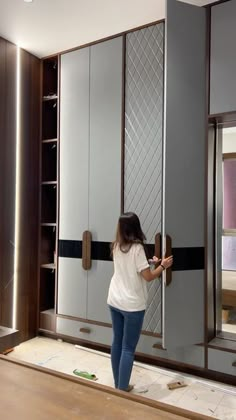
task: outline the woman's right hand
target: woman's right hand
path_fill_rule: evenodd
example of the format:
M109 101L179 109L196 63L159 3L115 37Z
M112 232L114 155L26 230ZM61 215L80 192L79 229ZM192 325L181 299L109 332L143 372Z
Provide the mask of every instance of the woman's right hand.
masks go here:
M169 257L162 259L161 264L165 269L166 269L172 266L173 262L173 256L169 256Z

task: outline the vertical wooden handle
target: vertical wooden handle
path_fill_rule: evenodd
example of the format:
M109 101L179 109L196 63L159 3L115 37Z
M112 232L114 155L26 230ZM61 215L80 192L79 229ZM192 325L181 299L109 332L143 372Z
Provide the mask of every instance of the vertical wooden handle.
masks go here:
M155 251L154 255L159 258L161 258L161 234L159 233L158 232L155 236Z
M83 232L82 251L82 266L84 270L89 270L91 267L91 248L92 236L90 231L85 231Z
M172 254L172 241L170 236L168 235L166 235L166 253L165 257L171 256ZM167 286L171 283L172 279L172 271L171 267L167 269L166 270L166 284Z

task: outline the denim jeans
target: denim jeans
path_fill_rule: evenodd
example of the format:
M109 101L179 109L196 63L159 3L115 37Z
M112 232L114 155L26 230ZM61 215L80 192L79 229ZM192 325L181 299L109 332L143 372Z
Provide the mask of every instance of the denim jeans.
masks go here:
M135 351L140 335L142 327L145 311L128 312L109 306L111 313L113 332L113 340L111 350L111 361L115 387L121 390L127 390L132 370Z

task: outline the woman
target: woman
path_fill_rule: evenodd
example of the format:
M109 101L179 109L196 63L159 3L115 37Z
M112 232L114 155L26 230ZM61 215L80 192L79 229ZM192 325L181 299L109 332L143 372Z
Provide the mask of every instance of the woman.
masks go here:
M144 244L145 236L142 231L138 215L131 213L125 213L119 218L115 240L112 245L112 251L114 263L114 273L110 284L107 302L110 308L113 330L113 340L111 350L111 361L115 387L121 390L129 391L133 388L129 383L133 365L135 350L140 336L148 298L147 283L161 276L162 271L171 266L173 262L173 256L160 260L156 257L152 257L155 263L161 263L158 267L151 271L144 250Z

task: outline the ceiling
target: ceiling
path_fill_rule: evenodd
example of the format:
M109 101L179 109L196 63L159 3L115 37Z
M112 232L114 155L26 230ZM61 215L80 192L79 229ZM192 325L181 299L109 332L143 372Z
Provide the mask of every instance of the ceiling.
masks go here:
M59 0L35 0L31 3L25 3L24 0L0 0L0 36L4 37L39 57L43 57L100 39L149 23L156 21L165 17L165 0ZM214 2L216 0L180 0L200 6Z

